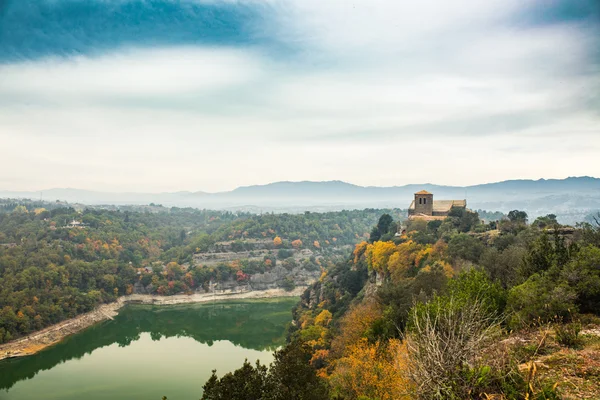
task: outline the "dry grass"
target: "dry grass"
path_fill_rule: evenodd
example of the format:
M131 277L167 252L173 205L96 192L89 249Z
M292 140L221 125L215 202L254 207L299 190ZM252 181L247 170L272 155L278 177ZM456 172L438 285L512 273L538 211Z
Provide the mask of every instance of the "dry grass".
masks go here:
M582 330L579 347L574 349L558 344L553 329L543 328L537 331L522 332L512 335L508 341L512 343L513 353L523 361L522 356L530 351L534 342L538 341L539 345L537 350L531 354L528 361L520 364L519 369L524 375L530 386L530 391L532 395L542 387L554 387L562 399L569 400L600 400L600 327L596 326Z

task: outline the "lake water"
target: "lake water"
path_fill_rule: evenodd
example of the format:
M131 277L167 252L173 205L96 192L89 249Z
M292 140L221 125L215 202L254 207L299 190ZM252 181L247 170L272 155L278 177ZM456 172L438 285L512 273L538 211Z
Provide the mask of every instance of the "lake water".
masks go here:
M165 395L170 400L197 400L201 397L203 385L215 368L220 376L241 366L246 358L252 362L258 359L267 364L273 360L272 351L284 344L286 326L291 320L291 310L298 299L278 299L273 300L233 301L220 303L177 306L145 306L131 305L124 308L114 320L101 323L66 339L62 342L33 356L0 362L0 399L13 400L49 399L74 400L120 399L141 400L161 399Z

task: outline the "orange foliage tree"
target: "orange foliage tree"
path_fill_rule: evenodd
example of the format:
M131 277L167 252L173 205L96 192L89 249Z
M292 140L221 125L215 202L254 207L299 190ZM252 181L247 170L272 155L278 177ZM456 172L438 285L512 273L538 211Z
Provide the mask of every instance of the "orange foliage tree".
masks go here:
M375 320L379 319L383 313L380 306L376 301L368 301L357 305L351 308L340 321L340 330L333 340L331 345L332 353L337 357L341 356L346 348L360 340L364 336Z
M297 249L301 248L303 244L301 240L299 239L292 241L291 243L294 248Z
M371 344L364 338L349 346L345 356L336 361L334 371L330 378L330 382L335 393L346 399L362 399L397 400L409 398L410 386L409 380L405 378L405 372L407 367L405 346L395 339L391 339L387 342Z

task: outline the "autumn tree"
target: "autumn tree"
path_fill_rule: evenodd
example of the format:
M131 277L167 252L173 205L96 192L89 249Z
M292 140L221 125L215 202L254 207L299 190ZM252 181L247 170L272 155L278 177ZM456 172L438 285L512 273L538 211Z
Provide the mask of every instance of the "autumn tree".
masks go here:
M406 368L406 353L405 346L396 339L392 339L385 343L378 342L371 344L364 338L348 347L345 356L336 361L335 368L330 380L334 393L350 400L365 399L396 400L407 399L410 391L410 383L403 375Z
M391 255L396 251L396 247L394 243L390 242L381 242L376 242L370 245L367 250L368 254L369 265L371 269L380 273L385 274L388 272L388 262Z
M380 318L382 314L381 306L375 301L368 301L359 304L351 308L340 321L339 333L334 338L331 345L332 352L339 356L343 354L346 348L367 336L368 332L374 321Z

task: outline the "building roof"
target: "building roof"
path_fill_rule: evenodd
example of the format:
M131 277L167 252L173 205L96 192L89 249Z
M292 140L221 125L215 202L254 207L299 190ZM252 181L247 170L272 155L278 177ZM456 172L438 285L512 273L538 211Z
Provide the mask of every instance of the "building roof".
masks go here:
M414 215L410 215L409 217L409 220L417 219L429 221L438 220L442 220L446 219L446 216L431 216L423 214L418 214Z
M453 207L459 207L463 208L466 207L466 200L433 200L433 212L448 212ZM409 209L415 209L415 205L414 200L410 204Z
M415 193L415 195L430 195L433 194L425 190L421 190L421 191Z

